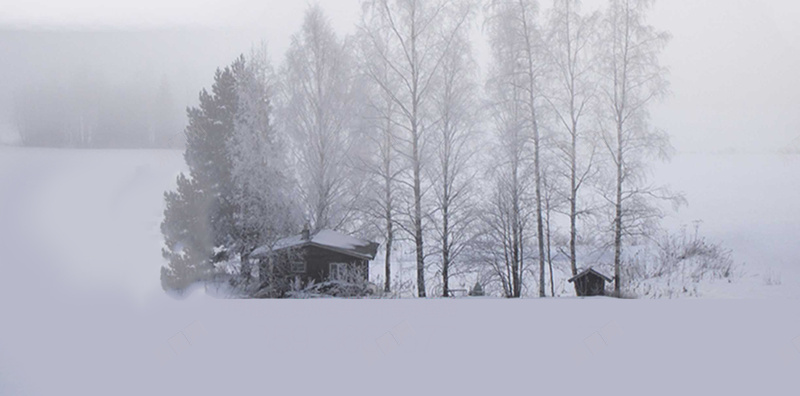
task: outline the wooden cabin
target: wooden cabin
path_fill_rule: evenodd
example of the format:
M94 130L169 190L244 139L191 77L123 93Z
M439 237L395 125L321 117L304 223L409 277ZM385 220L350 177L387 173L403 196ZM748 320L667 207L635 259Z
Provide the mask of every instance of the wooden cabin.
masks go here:
M568 282L573 283L574 281L577 296L581 297L594 296L601 296L605 295L605 282L612 282L612 279L596 271L592 268L588 268L575 276L569 279Z
M268 259L274 272L288 279L298 278L305 283L313 280L317 283L334 280L349 282L366 282L369 278L369 263L376 255L379 244L374 242L363 240L332 230L321 230L313 233L308 230L304 230L301 234L285 238L278 241L272 246L265 246L255 250L250 256L259 259Z

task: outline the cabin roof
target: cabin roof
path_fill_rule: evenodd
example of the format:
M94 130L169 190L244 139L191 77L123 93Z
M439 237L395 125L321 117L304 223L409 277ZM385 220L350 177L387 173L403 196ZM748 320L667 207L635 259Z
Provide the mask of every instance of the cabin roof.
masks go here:
M266 245L258 248L251 253L251 257L261 257L265 256L269 253L286 249L313 246L362 259L373 260L377 252L379 244L377 243L357 238L332 230L321 230L309 235L309 239L304 239L303 234L294 235L277 241L272 246Z
M607 283L612 281L612 279L598 272L591 267L587 269L586 269L568 280L569 283L571 283L577 279L580 278L593 274L604 279Z

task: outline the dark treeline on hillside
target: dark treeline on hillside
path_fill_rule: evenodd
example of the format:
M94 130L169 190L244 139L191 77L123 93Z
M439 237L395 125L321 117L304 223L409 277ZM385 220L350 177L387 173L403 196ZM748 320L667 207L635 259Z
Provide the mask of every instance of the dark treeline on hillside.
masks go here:
M183 146L187 107L196 104L198 90L210 82L209 71L250 47L257 36L255 32L202 29L165 29L141 31L72 31L0 30L0 73L6 77L0 83L0 133L22 145L31 146L97 148L174 148Z
M153 90L138 85L116 86L98 81L89 75L80 75L68 84L30 86L18 89L14 96L13 120L18 132L21 144L28 146L95 148L165 148L180 147L183 143L180 131L185 118L181 116L181 107L175 98L166 79L158 89Z

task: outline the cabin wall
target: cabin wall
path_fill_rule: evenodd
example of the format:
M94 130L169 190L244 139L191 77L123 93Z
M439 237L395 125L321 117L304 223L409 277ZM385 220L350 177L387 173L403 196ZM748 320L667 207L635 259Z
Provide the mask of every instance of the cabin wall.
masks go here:
M576 287L576 291L579 296L601 296L605 294L605 280L600 277L591 274L575 280Z
M369 280L368 271L368 266L366 260L355 258L347 255L313 246L309 246L305 248L307 268L307 275L310 279L314 279L317 283L328 280L330 273L330 263L346 263L360 270L364 276L363 281Z
M330 263L346 263L353 266L361 271L364 282L369 279L369 267L368 260L358 259L351 256L321 248L314 246L306 246L299 249L294 249L291 254L284 255L284 258L291 256L306 261L306 271L302 274L295 274L285 269L282 271L290 277L298 276L303 280L307 282L313 280L316 282L323 282L328 280L330 273ZM288 269L289 263L287 262L281 266Z

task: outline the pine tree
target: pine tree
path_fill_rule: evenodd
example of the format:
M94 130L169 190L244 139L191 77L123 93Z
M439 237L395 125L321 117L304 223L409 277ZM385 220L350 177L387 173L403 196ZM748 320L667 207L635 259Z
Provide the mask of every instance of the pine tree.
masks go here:
M185 130L187 144L184 157L189 168L189 175L178 175L176 192L165 192L166 207L161 228L166 242L161 254L170 262L162 270L162 287L166 290L181 290L210 275L213 269L215 247L227 246L233 238L233 207L230 195L231 187L231 161L228 152L228 143L234 131L234 121L238 105L235 76L233 70L243 67L245 57L239 57L231 67L216 71L211 94L204 89L199 94L199 107L187 109L189 123Z
M200 280L211 274L213 267L211 260L213 253L213 234L210 224L209 217L201 215L207 212L211 203L208 195L204 194L197 182L182 174L177 179L177 191L172 191L165 193L166 206L165 212L165 218L161 225L161 229L165 239L165 246L162 250L162 254L169 262L168 266L162 267L161 273L162 287L166 290L183 290Z
M272 71L267 60L266 49L254 50L250 61L241 56L228 67L217 71L211 95L204 90L200 93L200 106L188 110L189 124L186 129L187 145L184 157L189 167L189 176L181 174L178 178L178 190L164 194L167 205L162 229L166 244L163 254L170 264L162 270L162 285L165 290L182 290L196 282L206 280L213 276L216 261L238 261L242 264L235 283L246 286L250 284L250 253L259 246L266 245L297 227L299 212L289 195L293 190L293 181L287 174L287 161L284 140L273 127L272 118L271 85Z

